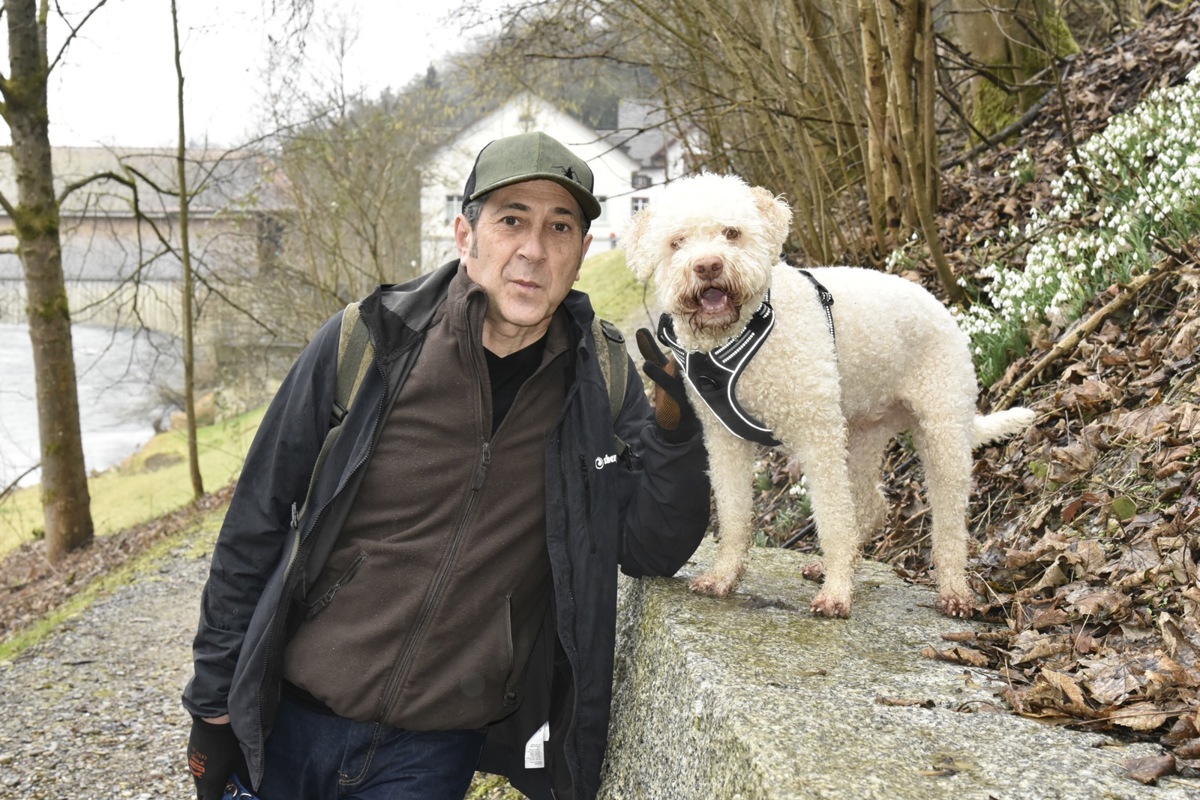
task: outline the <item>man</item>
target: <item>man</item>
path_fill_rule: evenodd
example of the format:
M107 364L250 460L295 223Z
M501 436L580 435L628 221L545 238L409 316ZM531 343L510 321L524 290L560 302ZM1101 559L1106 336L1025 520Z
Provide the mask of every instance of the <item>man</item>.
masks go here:
M465 187L463 213L454 221L458 259L408 284L380 287L359 306L376 354L322 468L311 476L334 406L340 314L321 328L285 379L252 445L215 549L194 647L196 673L183 694L194 721L188 756L200 800L215 800L232 772L267 800L462 798L476 768L505 775L529 797L586 800L597 793L607 734L613 662L617 567L634 576L673 574L695 550L708 523L709 496L705 453L679 378L648 361L645 369L658 383L659 426L628 358L626 391L619 414L611 414L588 298L571 290L591 240L588 227L600 212L589 167L560 143L540 132L499 139L481 150Z

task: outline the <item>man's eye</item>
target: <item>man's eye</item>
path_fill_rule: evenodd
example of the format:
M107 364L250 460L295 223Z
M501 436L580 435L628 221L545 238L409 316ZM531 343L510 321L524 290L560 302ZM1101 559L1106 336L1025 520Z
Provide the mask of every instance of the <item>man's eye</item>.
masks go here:
M562 233L570 232L571 226L567 223L555 223L553 227L555 231Z
M506 216L501 219L503 225L509 226L513 226L518 225L519 221L516 217L512 216Z

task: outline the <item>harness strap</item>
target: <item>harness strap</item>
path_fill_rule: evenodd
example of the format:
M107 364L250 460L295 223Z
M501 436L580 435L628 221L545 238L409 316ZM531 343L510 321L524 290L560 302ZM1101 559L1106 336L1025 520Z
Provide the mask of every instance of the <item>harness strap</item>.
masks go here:
M797 271L806 277L813 285L816 290L826 316L827 325L831 338L836 344L836 337L833 317L831 309L834 303L834 299L831 292L824 287L808 270L798 268Z
M707 352L692 352L685 350L679 342L669 314L661 314L658 329L658 339L673 351L683 367L683 374L712 412L730 432L739 437L773 448L782 443L774 437L773 432L742 407L736 398L736 384L745 368L765 342L776 323L769 290L761 304L739 335L730 341ZM815 288L826 317L827 326L832 340L836 343L835 327L831 309L834 302L832 294L808 270L798 269Z
M731 341L708 352L688 352L679 344L669 315L664 314L659 318L658 339L673 351L681 363L685 377L725 427L736 436L771 447L779 446L771 430L742 408L736 397L736 383L746 366L761 347L775 325L775 319L768 295L739 335Z

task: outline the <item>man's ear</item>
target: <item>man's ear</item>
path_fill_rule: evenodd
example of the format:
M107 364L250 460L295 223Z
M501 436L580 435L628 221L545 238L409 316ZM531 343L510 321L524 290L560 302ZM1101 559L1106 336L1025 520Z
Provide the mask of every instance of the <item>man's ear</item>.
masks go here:
M654 252L653 240L647 236L652 216L651 208L647 207L633 215L623 237L626 263L639 281L645 283L652 275L657 263L657 258Z
M459 259L461 260L466 258L470 251L471 245L471 239L473 232L469 223L464 215L458 214L454 221L454 236Z
M780 252L789 235L792 218L792 211L787 204L763 187L752 187L751 192L757 209L764 222L766 231L775 250Z

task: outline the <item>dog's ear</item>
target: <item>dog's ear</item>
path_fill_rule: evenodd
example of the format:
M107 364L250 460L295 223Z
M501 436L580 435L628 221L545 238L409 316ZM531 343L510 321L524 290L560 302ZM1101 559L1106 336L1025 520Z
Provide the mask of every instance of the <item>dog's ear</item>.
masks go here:
M650 225L652 210L647 206L633 215L623 237L626 263L637 279L643 283L651 277L656 265L656 258L653 251L652 242L646 235Z
M767 234L776 250L781 250L789 234L792 218L792 212L789 206L766 189L762 187L752 187L751 192L758 211L764 221Z

